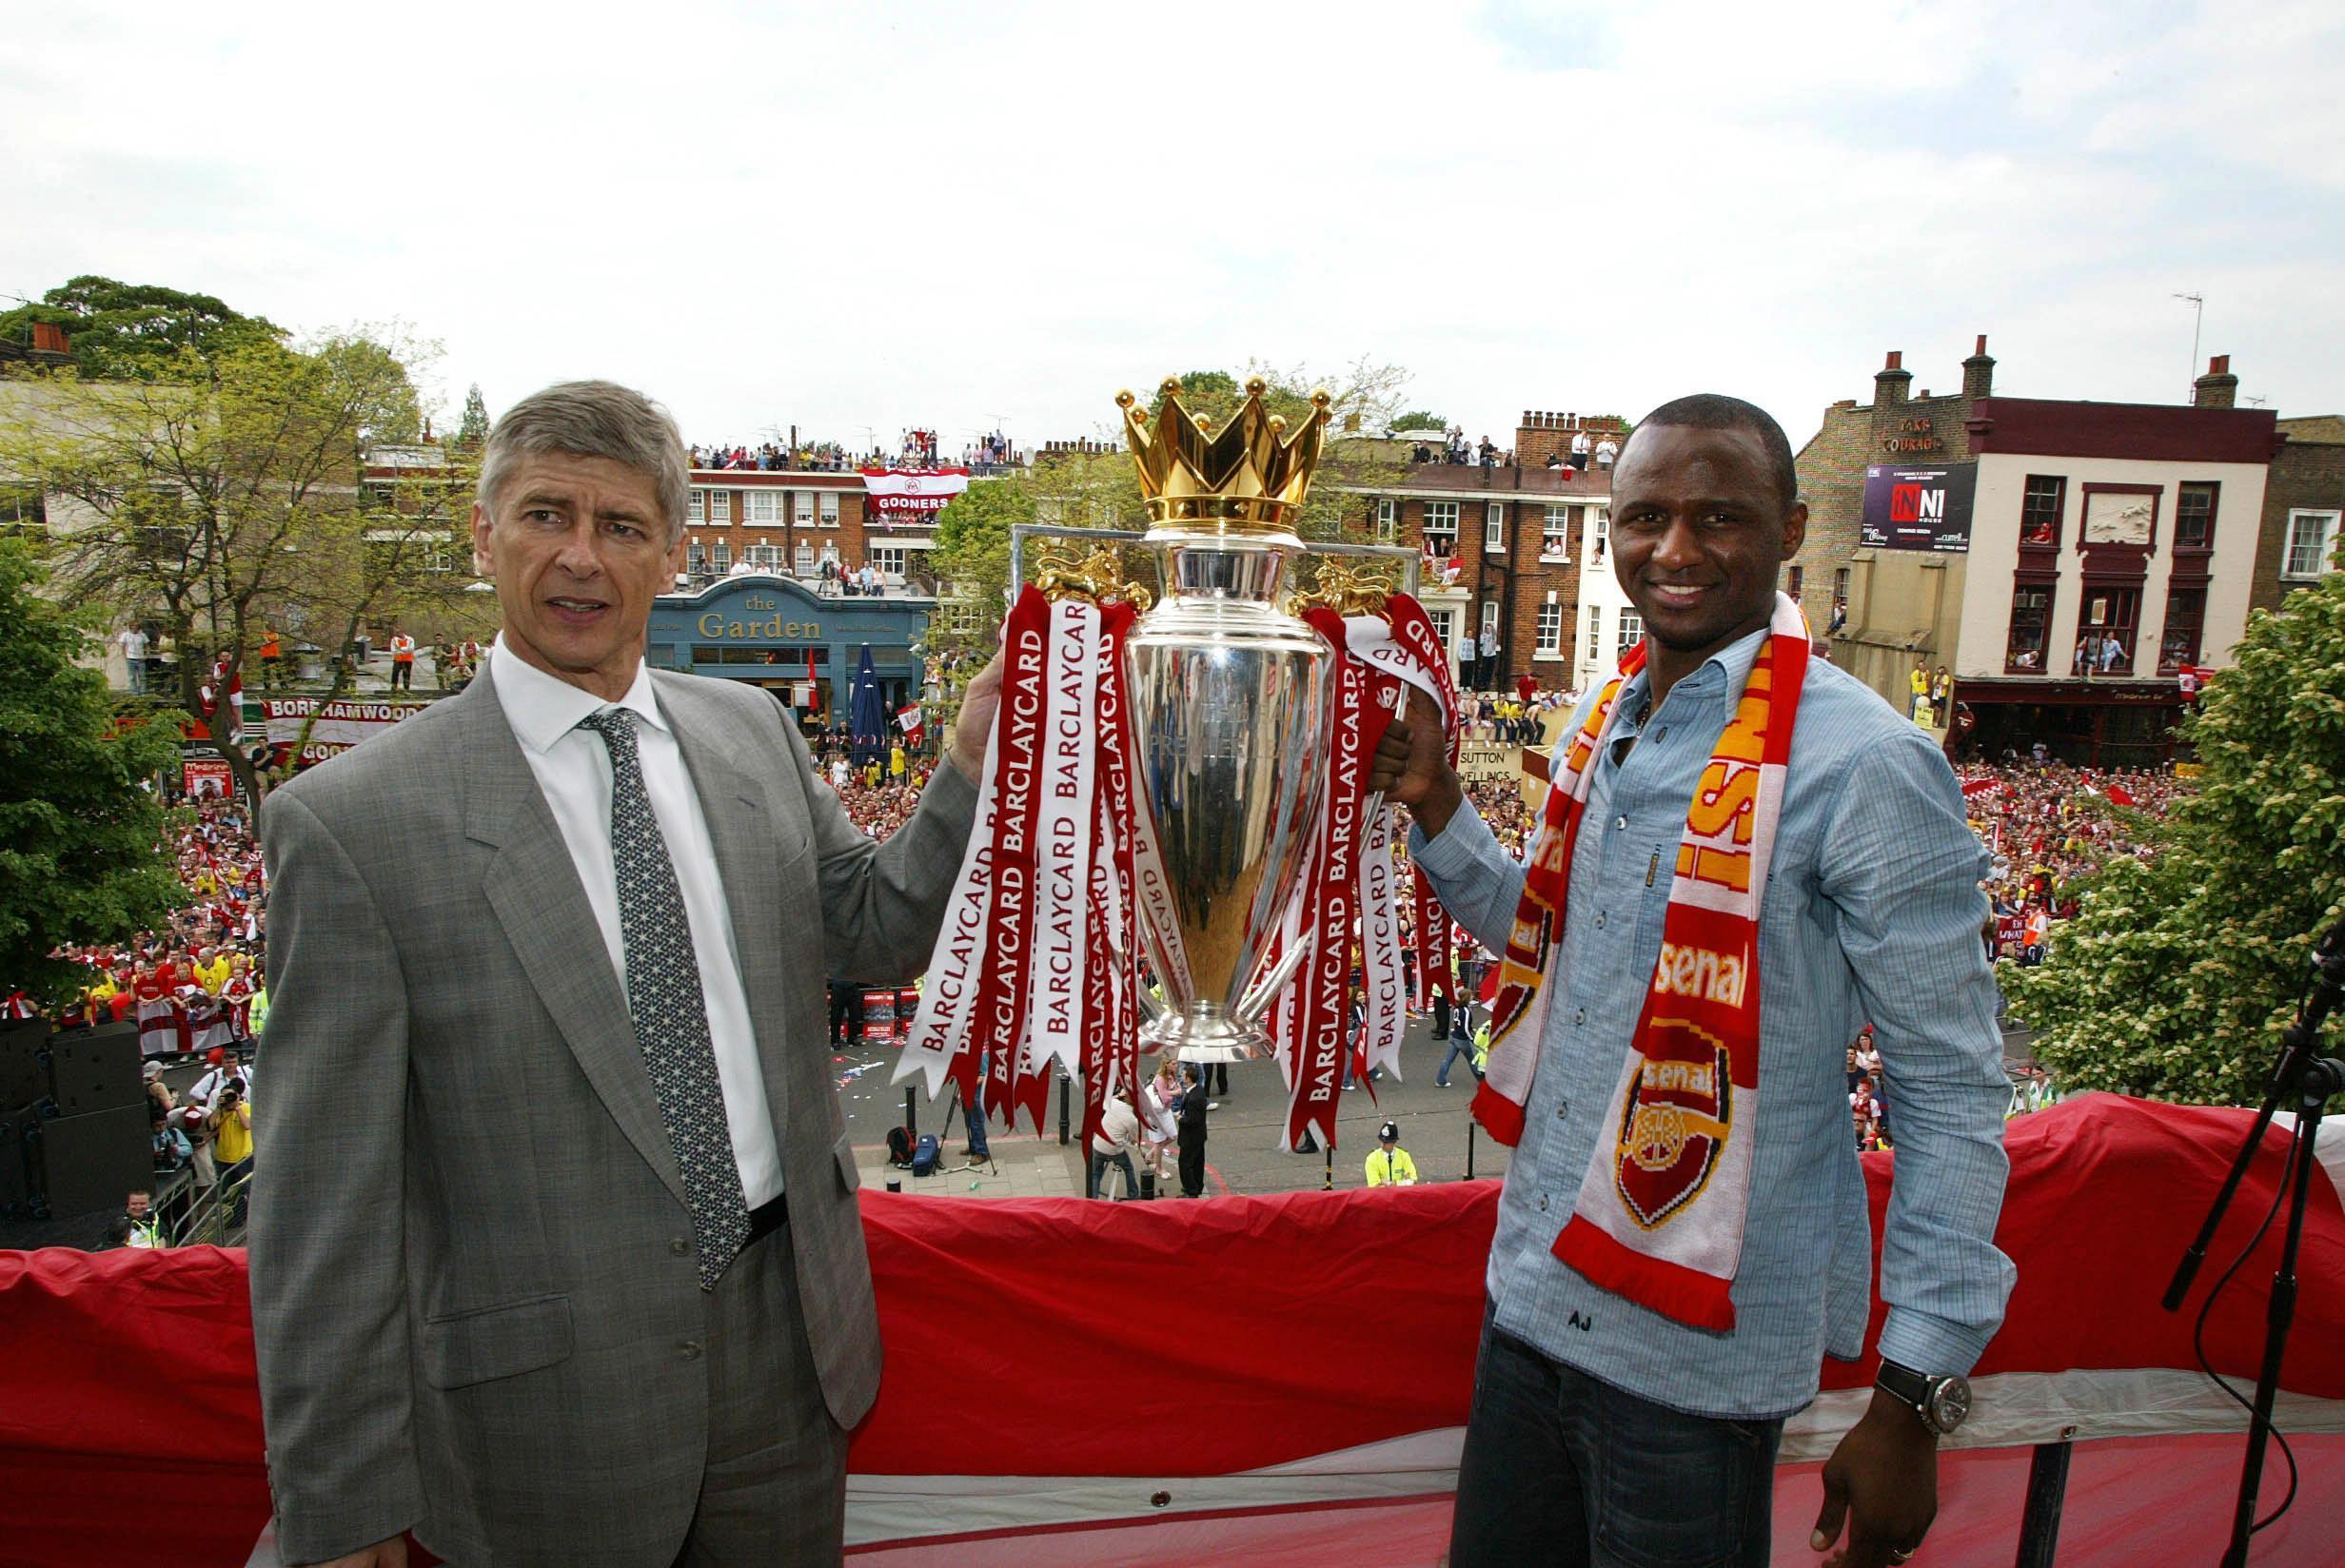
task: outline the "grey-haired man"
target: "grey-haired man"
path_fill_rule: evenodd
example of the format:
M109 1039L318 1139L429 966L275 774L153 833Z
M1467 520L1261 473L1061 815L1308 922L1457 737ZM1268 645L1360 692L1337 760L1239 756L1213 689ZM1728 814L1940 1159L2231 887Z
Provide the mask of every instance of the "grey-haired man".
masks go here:
M279 1548L288 1562L404 1563L403 1531L452 1562L597 1564L836 1561L842 1547L845 1436L875 1397L879 1353L851 1152L827 1072L823 976L896 982L925 960L975 813L975 774L999 676L974 682L951 751L911 821L884 846L855 830L779 708L759 688L649 671L643 661L650 603L683 564L687 460L672 421L640 395L601 382L550 387L510 409L489 436L472 525L477 566L496 582L504 631L467 690L277 791L263 816L272 887L270 1106L250 1248L253 1307Z

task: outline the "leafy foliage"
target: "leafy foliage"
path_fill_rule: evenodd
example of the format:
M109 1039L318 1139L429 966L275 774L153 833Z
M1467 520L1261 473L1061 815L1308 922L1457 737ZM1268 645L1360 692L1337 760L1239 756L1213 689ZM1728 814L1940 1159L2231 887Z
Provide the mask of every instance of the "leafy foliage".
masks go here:
M2308 977L2307 953L2345 907L2345 573L2291 594L2279 614L2257 612L2237 652L2237 667L2212 680L2187 731L2202 769L2199 790L2175 810L2149 865L2119 859L2098 872L2084 889L2078 917L2059 929L2046 964L2014 971L2006 985L2015 1017L2034 1028L2036 1055L2066 1088L2118 1089L2160 1099L2211 1103L2254 1101Z
M1429 431L1447 432L1449 422L1445 416L1426 410L1414 410L1397 416L1389 422L1392 431Z
M37 592L40 574L23 543L0 539L0 987L19 986L51 1002L60 1001L77 968L49 957L59 946L118 939L125 932L157 926L184 895L160 845L163 812L140 781L177 763L176 715L161 715L120 728L103 675L74 662L88 649L89 636L61 607Z
M227 352L282 342L286 333L264 318L243 316L217 298L152 284L131 284L86 274L46 292L40 301L0 314L0 337L28 342L32 323L54 323L69 334L74 364L82 376L95 380L150 380L177 375L184 355L209 362Z

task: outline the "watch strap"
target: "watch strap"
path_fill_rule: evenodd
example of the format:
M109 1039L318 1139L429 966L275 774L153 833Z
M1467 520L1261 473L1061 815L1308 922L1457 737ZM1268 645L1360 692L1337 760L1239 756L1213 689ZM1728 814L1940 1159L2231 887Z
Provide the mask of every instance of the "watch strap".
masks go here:
M1925 1409L1932 1391L1932 1380L1926 1375L1885 1359L1881 1362L1875 1384L1901 1401L1920 1410Z

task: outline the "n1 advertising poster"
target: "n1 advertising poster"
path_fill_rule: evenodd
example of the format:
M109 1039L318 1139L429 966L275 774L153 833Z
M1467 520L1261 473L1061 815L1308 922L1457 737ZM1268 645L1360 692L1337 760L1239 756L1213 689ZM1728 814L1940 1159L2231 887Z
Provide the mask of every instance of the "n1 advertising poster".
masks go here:
M1968 553L1977 467L1973 464L1882 464L1867 466L1861 529L1862 546L1947 553Z

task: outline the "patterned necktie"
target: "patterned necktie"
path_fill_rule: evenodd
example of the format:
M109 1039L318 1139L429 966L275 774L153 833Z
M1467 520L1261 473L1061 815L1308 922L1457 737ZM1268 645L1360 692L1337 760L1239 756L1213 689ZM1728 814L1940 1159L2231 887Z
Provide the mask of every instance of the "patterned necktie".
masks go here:
M580 722L605 741L614 772L610 830L626 962L626 990L635 1032L681 1174L698 1243L698 1268L702 1290L710 1290L750 1237L750 1222L725 1111L691 931L673 864L644 786L634 723L625 709L604 709Z

